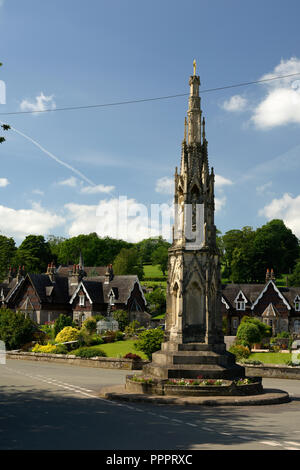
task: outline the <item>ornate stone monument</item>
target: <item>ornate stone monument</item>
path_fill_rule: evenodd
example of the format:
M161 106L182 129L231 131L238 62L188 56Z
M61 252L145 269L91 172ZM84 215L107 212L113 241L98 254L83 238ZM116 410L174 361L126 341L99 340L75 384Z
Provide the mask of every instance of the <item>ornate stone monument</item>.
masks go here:
M146 374L159 379L176 378L194 378L198 377L231 379L245 376L244 368L235 363L234 355L226 351L222 329L221 302L221 284L219 254L216 242L216 228L214 224L214 171L209 169L207 149L207 141L205 135L205 120L202 116L199 93L200 79L196 74L196 65L194 60L194 74L189 78L190 91L188 113L188 118L185 122L184 138L182 145L180 171L175 170L175 221L173 231L173 242L169 251L167 293L167 305L165 341L160 350L152 355L152 362L143 368Z

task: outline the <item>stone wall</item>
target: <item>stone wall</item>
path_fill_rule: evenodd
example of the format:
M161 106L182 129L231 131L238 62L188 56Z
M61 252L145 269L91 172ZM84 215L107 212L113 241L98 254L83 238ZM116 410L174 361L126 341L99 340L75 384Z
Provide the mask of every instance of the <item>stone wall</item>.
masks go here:
M104 357L92 358L80 358L73 355L53 354L38 353L28 352L6 352L7 359L30 360L35 361L42 361L89 367L95 367L109 369L141 370L144 365L148 363L148 361L138 361L130 359L120 358L108 358Z
M256 365L250 365L242 364L245 368L245 373L247 377L257 377L270 378L291 379L295 379L300 380L300 367L294 366L276 365L272 364Z

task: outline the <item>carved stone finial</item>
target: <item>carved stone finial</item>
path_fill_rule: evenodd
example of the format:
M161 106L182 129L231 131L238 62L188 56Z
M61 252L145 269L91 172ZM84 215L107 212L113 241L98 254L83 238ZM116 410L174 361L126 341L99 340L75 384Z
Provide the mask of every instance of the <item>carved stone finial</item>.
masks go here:
M196 73L196 61L194 58L193 64L193 68L194 72L193 74L195 77Z

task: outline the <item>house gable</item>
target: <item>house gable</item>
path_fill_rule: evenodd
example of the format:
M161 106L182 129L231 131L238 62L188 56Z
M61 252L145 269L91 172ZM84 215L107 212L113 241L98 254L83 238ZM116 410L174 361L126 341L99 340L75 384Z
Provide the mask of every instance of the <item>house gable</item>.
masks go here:
M288 312L292 309L288 302L275 284L272 280L270 280L257 298L253 304L251 308L255 315L262 316L262 315L270 304L276 309L280 316L288 316Z

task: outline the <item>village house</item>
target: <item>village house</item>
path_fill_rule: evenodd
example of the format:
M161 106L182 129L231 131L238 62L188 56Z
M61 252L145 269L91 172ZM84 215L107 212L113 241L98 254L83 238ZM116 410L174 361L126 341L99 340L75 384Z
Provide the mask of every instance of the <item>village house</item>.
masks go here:
M137 275L130 275L114 276L112 265L105 267L84 267L80 264L71 266L60 266L56 268L52 262L48 267L45 274L26 273L20 268L15 277L9 271L9 277L1 284L1 296L2 306L22 312L40 324L55 321L60 314L68 315L80 325L85 319L98 314L107 316L114 310L120 309L128 311L129 321L137 320L143 325L148 325L151 315L146 312L146 301Z
M222 286L222 314L226 328L226 335L236 335L237 329L244 315L257 318L272 327L273 336L284 331L292 333L300 334L300 287L277 287L274 271L268 269L266 275L266 280L265 284L227 284Z

